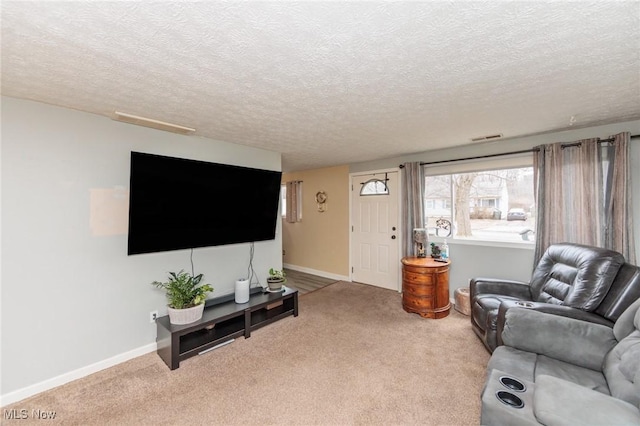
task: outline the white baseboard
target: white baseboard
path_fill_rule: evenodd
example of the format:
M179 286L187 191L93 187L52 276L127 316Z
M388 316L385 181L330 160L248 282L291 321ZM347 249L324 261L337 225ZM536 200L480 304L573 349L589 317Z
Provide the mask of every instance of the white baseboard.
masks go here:
M52 378L0 396L0 408L40 393L62 385L81 378L132 359L157 350L157 343L152 343L142 347L126 352L81 368L60 375Z
M284 263L282 267L300 272L301 272L319 276L327 278L332 279L343 281L350 281L350 277L318 270L313 269L295 265Z

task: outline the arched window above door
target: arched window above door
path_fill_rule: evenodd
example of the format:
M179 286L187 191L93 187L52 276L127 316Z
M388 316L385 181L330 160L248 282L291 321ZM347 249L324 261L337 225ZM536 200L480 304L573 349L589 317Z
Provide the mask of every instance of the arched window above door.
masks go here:
M360 196L383 195L389 195L389 189L384 180L376 179L371 179L363 183L360 192Z

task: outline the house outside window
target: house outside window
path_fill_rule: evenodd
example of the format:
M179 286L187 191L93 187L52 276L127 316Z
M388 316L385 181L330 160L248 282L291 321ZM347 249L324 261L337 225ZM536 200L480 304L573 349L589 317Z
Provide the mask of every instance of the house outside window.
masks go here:
M452 238L470 240L508 242L527 242L533 244L535 225L535 204L533 186L533 167L519 167L518 168L476 171L468 173L443 174L425 177L425 205L426 225L430 234L436 235L437 219L446 219L452 223ZM507 214L512 209L524 209L527 218Z
M480 207L496 207L496 198L479 198L477 202Z

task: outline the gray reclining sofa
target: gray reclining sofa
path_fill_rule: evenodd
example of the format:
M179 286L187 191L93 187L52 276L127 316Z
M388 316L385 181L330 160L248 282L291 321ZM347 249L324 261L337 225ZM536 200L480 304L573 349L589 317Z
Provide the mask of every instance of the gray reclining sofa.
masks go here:
M487 378L482 396L481 424L486 425L549 425L640 425L640 298L621 314L613 327L518 307L511 308L504 314L504 323L500 331L503 344L495 349L487 367Z
M491 353L501 343L498 331L506 311L511 307L525 304L531 309L601 324L612 327L622 312L640 296L640 267L625 262L624 257L619 253L601 248L568 243L559 243L549 247L539 261L528 283L510 280L486 278L474 278L470 282L471 322L473 330Z

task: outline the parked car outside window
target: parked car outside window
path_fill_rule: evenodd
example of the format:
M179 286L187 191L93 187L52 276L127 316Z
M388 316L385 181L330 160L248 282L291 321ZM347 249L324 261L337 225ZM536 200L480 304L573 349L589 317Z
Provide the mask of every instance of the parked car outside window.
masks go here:
M527 216L525 212L522 208L513 208L508 211L507 215L507 219L508 221L517 220L527 220Z

